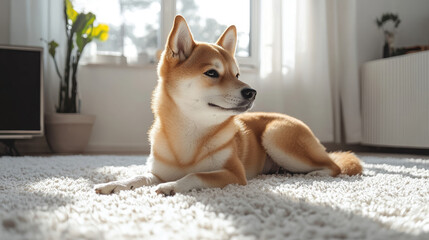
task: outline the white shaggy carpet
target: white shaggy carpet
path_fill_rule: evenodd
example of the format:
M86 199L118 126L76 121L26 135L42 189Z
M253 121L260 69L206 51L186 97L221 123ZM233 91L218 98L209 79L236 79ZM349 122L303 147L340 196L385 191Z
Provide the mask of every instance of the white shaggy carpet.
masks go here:
M429 160L397 158L362 157L365 170L362 177L313 177L301 175L266 175L250 181L247 186L232 185L222 189L208 189L167 197L156 195L152 186L112 195L96 195L93 190L93 184L129 177L144 171L144 156L55 156L51 157L0 157L0 239L180 239L390 239L429 239Z

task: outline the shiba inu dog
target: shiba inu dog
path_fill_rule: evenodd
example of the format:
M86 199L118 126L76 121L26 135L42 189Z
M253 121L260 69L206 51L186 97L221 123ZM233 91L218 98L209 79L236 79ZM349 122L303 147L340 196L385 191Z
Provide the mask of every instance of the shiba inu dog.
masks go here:
M159 81L153 94L152 109L155 118L150 132L151 152L148 162L151 172L131 179L96 185L94 190L100 194L107 194L149 185L157 185L156 193L166 195L170 195L195 189L214 187L223 187L229 184L246 185L248 180L260 174L275 173L281 168L289 172L336 176L340 174L354 175L362 173L362 167L359 160L353 153L345 152L327 153L310 129L301 121L286 115L273 113L243 113L251 108L256 96L256 91L239 79L240 71L234 56L237 42L237 33L235 25L228 27L215 44L195 42L187 24L183 16L176 16L158 67Z

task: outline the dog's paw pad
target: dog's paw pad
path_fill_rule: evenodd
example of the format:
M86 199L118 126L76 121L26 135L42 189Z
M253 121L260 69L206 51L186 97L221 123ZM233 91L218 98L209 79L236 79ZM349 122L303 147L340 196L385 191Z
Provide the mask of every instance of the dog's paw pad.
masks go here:
M156 193L159 195L163 195L164 197L169 196L174 196L176 194L174 190L170 190L170 192L167 192L163 190L158 189L157 191L156 189Z
M160 184L156 190L155 191L158 195L169 196L174 196L176 193L176 184L174 183L163 183L165 184Z

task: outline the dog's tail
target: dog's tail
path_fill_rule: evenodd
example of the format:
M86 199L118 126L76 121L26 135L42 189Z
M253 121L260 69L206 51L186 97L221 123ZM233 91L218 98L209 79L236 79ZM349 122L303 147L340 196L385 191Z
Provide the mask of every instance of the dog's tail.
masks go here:
M351 152L331 152L333 153L329 153L330 158L338 165L341 170L341 174L346 174L350 176L355 175L361 174L363 170L363 168L360 161L358 157L357 157Z

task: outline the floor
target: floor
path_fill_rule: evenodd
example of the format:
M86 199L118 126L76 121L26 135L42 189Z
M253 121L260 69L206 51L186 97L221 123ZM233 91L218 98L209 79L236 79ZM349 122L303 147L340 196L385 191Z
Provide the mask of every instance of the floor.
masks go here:
M0 157L0 239L95 239L303 239L397 239L418 240L429 239L429 207L426 200L429 195L429 161L415 155L362 153L358 154L363 161L364 173L360 176L339 176L335 178L297 174L285 174L263 175L249 181L246 186L230 185L222 189L215 188L179 193L172 197L165 197L156 194L156 186L143 187L110 195L97 195L93 189L95 184L132 177L148 171L144 166L145 156L88 156Z

